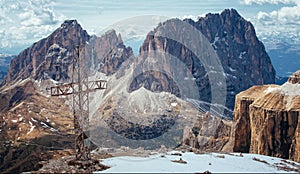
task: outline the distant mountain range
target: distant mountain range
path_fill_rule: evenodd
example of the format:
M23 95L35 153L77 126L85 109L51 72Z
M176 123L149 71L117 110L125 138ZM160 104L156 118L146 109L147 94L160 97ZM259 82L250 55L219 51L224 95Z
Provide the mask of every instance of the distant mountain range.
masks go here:
M0 54L0 82L2 81L7 74L9 68L10 62L15 56L11 55L4 54Z
M271 57L272 63L276 71L277 76L284 77L288 77L294 72L298 70L300 66L300 40L298 36L291 35L290 33L261 33L260 32L259 37L266 46L268 54Z

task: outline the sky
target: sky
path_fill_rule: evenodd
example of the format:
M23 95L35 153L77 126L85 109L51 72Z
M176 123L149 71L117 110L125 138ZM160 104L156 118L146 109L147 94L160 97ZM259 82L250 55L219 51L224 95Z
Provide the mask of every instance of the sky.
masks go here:
M0 0L0 53L5 54L17 54L27 47L50 34L57 28L67 19L77 19L83 28L87 30L89 34L101 35L105 31L110 28L118 28L117 31L120 32L124 40L129 40L135 37L141 40L147 33L156 26L158 22L174 17L181 18L190 18L197 19L197 16L202 16L207 13L219 13L228 8L234 8L246 19L252 22L256 28L257 34L264 38L270 35L281 36L289 42L298 42L297 38L300 38L300 0L208 0L150 0L83 0Z

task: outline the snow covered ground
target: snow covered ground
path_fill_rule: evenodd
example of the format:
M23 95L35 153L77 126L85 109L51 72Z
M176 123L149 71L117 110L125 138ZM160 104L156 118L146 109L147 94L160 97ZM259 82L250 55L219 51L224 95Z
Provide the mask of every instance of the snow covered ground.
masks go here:
M254 154L242 154L241 157L239 153L223 154L218 153L196 154L192 152L184 152L186 153L171 151L173 152L169 152L164 156L158 154L147 157L140 157L126 156L116 157L104 159L101 163L112 167L107 170L94 173L123 173L121 172L130 173L158 173L172 173L176 172L185 173L190 173L203 172L208 171L214 173L218 172L243 173L245 172L250 173L277 173L292 172L296 173L297 169L299 173L300 164L295 162L278 158ZM172 162L172 160L178 160L181 158L188 163L185 164L181 163ZM179 153L183 156L174 155L174 153ZM284 167L287 170L283 170Z

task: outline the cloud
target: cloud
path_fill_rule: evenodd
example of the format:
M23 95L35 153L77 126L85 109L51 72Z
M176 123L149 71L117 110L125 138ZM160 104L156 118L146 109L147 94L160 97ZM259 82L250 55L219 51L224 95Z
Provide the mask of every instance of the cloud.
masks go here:
M300 0L294 1L295 5L293 6L289 6L283 7L276 11L276 10L269 13L260 11L257 15L257 20L258 18L259 22L265 25L292 25L290 26L300 25Z
M243 0L240 2L247 5L260 4L258 5L267 4L292 4L296 1L294 0Z
M262 39L267 48L275 48L277 43L288 43L292 45L299 45L300 37L300 0L243 0L244 4L250 5L255 4L259 4L261 5L260 9L264 9L257 12L257 14L253 16L250 20L254 25L256 29L258 35L260 39ZM272 9L276 9L272 11L268 11L268 10L272 3ZM279 5L273 5L277 3Z
M33 43L42 38L47 36L57 27L62 23L65 18L62 14L58 14L52 9L55 4L54 0L24 0L14 1L0 0L0 22L1 26L0 31L0 52L5 52L9 49L9 53L16 54L20 51L20 47L23 49ZM12 49L16 46L15 51Z
M55 14L52 8L53 2L49 0L44 0L40 1L34 0L30 0L29 2L21 12L18 16L21 22L21 25L26 26L31 26L48 25L52 25L58 22L60 20L56 19L56 18Z

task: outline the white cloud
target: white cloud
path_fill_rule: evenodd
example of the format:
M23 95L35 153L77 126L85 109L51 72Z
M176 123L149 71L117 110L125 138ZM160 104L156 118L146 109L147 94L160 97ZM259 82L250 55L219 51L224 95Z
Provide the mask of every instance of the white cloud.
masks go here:
M257 16L257 18L262 24L267 25L300 25L300 0L296 0L298 1L294 1L295 5L296 6L293 6L283 7L276 11L273 11L269 13L260 11Z
M242 3L247 5L258 4L260 5L265 4L292 4L296 1L294 0L241 0Z
M36 0L30 0L29 2L21 12L18 16L21 22L21 25L28 26L50 25L54 24L58 22L58 19L56 19L55 14L52 8L53 2L49 0L38 1Z
M55 13L53 9L53 5L55 4L53 0L22 0L16 1L0 0L0 22L1 26L0 31L0 52L4 50L9 50L13 52L12 48L16 47L17 51L13 54L17 54L21 46L22 50L23 49L31 44L48 35L57 27L62 23L65 17L63 15Z
M278 8L272 11L266 11L271 3L262 5L262 9L259 10L255 16L249 20L253 23L256 29L258 35L260 39L262 39L267 49L272 49L276 48L278 43L288 43L291 45L299 45L300 37L300 0L289 0L291 1L283 0L277 0L276 3L282 2L280 3L282 4L277 6ZM259 2L263 3L265 0L244 0L248 2ZM275 0L271 0L271 2L275 3Z

